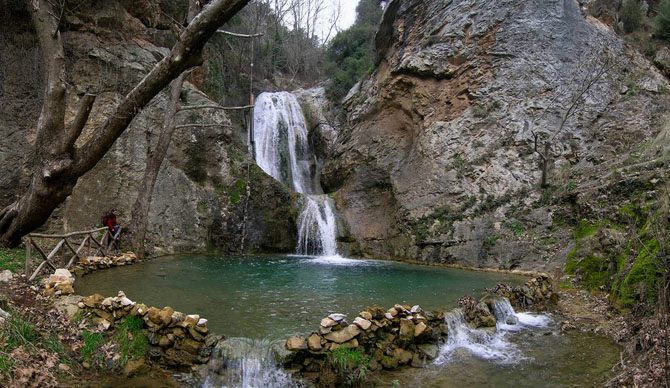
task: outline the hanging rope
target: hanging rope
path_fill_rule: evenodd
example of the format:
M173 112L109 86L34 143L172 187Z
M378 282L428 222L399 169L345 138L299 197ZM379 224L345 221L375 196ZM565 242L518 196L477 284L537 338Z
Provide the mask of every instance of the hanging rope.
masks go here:
M249 134L249 139L251 151L251 158L255 159L255 146L253 128L254 130L254 106L253 83L254 53L254 36L251 36L251 50L250 59L249 82L249 88L250 108L248 116ZM247 160L246 196L243 217L242 235L241 242L240 251L246 253L245 246L247 224L249 201L250 203L251 188L250 184L251 180L250 172L251 164L250 160Z

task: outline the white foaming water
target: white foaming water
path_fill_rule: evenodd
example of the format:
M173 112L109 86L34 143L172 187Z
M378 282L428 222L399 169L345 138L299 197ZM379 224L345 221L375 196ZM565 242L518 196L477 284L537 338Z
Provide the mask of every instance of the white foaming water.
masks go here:
M275 362L269 342L263 341L254 341L243 339L232 339L236 342L246 344L242 348L235 351L227 357L220 354L215 355L222 363L217 373L209 373L202 388L286 388L290 387L303 388L303 384L293 379Z
M300 106L296 98L291 93L290 92L262 93L255 100L254 115L254 138L257 164L266 172L274 178L300 193L314 193L310 172L310 157L307 130Z
M325 195L305 195L302 208L298 220L298 240L296 250L298 254L307 255L316 255L325 256L333 262L343 259L337 255L337 250L336 235L337 227L333 209L332 199Z
M298 238L296 250L298 254L335 257L337 253L336 235L337 231L333 202L327 195L315 195L322 192L319 183L313 181L310 169L312 155L307 138L307 130L300 106L295 96L288 92L278 92L274 93L261 93L256 100L254 111L254 140L256 147L256 162L266 172L279 181L305 196L298 220Z
M513 364L525 359L516 346L505 338L509 332L519 331L528 327L546 327L553 322L549 316L530 313L516 313L507 298L501 298L493 302L494 312L497 322L495 330L491 329L475 329L467 324L462 310L457 309L445 315L445 321L449 329L447 341L440 349L440 355L436 362L441 363L450 361L455 355L457 349L465 349L475 357L490 360L504 364Z
M504 337L505 332L500 330L484 329L474 329L467 324L462 310L457 309L445 315L445 321L449 330L446 343L440 349L440 355L436 361L438 363L449 362L457 354L456 349L464 349L476 357L488 360L492 360L506 364L518 362L523 358L515 345L505 340Z

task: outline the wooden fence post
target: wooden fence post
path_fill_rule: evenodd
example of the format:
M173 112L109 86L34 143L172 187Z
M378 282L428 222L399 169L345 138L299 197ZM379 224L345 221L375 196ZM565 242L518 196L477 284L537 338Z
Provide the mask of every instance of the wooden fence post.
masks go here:
M28 237L28 241L26 245L26 254L25 271L26 276L29 272L31 264L31 251L32 239L29 235Z

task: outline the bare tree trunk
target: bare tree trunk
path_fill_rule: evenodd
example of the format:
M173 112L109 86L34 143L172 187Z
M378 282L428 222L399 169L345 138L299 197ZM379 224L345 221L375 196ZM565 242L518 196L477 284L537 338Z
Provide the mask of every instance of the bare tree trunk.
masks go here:
M550 159L550 145L548 140L546 140L544 146L544 153L541 160L541 188L545 188L548 187L548 178Z
M146 166L142 182L137 195L132 211L132 219L129 226L127 237L134 253L141 258L145 258L145 241L148 215L154 188L160 168L168 150L176 125L176 113L185 76L184 72L172 82L170 96L165 109L163 121L157 144L152 149L149 137L147 140L147 151ZM197 6L195 0L188 0L189 6L188 10L187 23L190 23L197 13Z
M162 60L127 94L109 117L85 144L80 147L73 146L79 137L69 135L78 129L74 126L67 132L64 123L66 96L64 51L58 27L58 11L49 0L32 0L28 5L38 37L46 70L46 84L44 101L38 122L35 146L36 161L31 182L25 193L15 202L0 211L0 246L11 247L18 245L22 237L44 223L56 207L70 195L79 178L95 166L129 125L137 113L158 93L185 70L202 62L201 54L204 45L217 29L239 11L250 0L216 0L209 4L180 35L178 41L167 56Z

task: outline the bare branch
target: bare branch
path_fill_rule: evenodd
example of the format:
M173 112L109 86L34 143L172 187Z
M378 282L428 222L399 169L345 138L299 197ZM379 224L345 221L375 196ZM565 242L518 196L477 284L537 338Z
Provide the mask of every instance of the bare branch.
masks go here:
M231 125L219 124L199 124L195 123L193 124L188 124L178 125L174 127L177 128L191 128L195 127L198 128L217 127L232 127Z
M227 107L216 105L192 105L188 106L182 106L177 109L177 112L192 110L204 109L227 110L242 110L249 109L254 107L254 105L236 106Z
M244 38L248 38L259 37L263 36L263 33L250 34L246 34L236 33L224 30L217 30L216 32L231 36Z
M68 153L71 151L74 145L81 134L84 127L88 119L97 95L86 93L81 100L81 106L68 132L68 136L63 144L63 150Z

